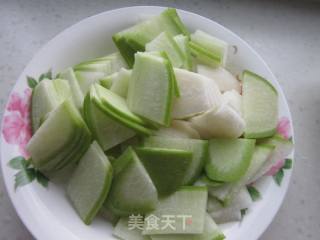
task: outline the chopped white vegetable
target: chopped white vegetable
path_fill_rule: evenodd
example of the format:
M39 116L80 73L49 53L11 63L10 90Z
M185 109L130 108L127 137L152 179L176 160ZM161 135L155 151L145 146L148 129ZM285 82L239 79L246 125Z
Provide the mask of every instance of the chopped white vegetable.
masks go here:
M242 96L235 90L228 90L230 91L226 91L222 94L224 102L230 106L235 110L242 116Z

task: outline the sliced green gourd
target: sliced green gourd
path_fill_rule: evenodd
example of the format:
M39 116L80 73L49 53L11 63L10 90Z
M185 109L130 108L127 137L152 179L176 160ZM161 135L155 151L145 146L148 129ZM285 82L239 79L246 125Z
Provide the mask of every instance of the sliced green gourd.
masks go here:
M204 231L200 234L186 234L158 235L152 235L151 238L153 240L221 240L225 239L225 237L223 233L219 228L217 225L210 216L209 214L206 214L205 219Z
M119 215L129 216L131 214L143 214L156 208L157 202L157 191L149 175L138 157L132 148L130 147L113 163L114 171L114 180L107 201L107 205L111 208L113 212Z
M129 83L127 102L130 110L144 118L156 124L168 126L170 122L171 108L172 107L174 80L171 73L172 67L169 61L162 57L157 57L152 54L139 52L135 56L135 63L132 72L132 77Z
M205 168L207 176L211 179L217 181L230 182L234 182L240 179L246 172L249 166L255 146L255 140L247 139L211 139L209 142L209 152L210 158L207 162Z
M246 123L245 131L244 136L247 138L262 138L271 136L275 134L276 130L277 123L278 117L278 97L277 90L267 80L256 74L246 70L243 73L242 78L243 90L242 88L243 102L243 116Z
M171 123L170 127L168 128L163 127L159 129L155 133L156 136L168 137L173 138L183 138L200 139L200 135L199 134L192 126L190 122L181 120L173 120Z
M137 155L138 155L144 165L152 180L157 189L159 195L164 196L168 195L174 192L183 185L185 177L186 177L192 160L192 152L183 150L163 148L157 148L145 147L143 148L136 148Z
M107 157L97 143L93 142L81 159L68 184L67 189L67 194L73 206L85 224L90 224L102 206L108 194L111 185L112 177L112 167Z
M216 181L210 179L205 175L203 175L199 177L194 184L196 186L206 186L210 188L214 188L219 187L225 184L224 182Z
M175 68L174 71L179 89L180 93L180 97L175 99L173 104L172 113L172 118L177 119L181 119L188 118L193 116L204 112L216 107L220 105L222 101L222 97L218 87L213 84L209 79L199 74L182 69Z
M208 143L206 140L184 139L174 138L162 137L152 136L144 139L143 145L146 147L163 148L174 149L178 149L192 152L192 159L186 175L183 181L185 185L191 184L194 182L201 172L205 162L209 159L208 148Z
M85 98L83 110L86 120L91 131L94 137L98 142L104 151L108 150L134 136L135 132L131 129L118 122L111 118L98 108L91 98L89 95Z
M59 103L59 98L57 93L51 80L47 79L45 79L40 82L34 89L32 93L31 113L32 119L32 125L33 133L38 129L42 122L41 120L42 118L43 120L46 115L57 107Z
M127 70L123 68L118 71L120 72L114 73L113 78L112 84L110 88L111 91L115 93L124 98L126 98L127 97L128 87L131 76L132 71L131 70Z
M184 56L179 47L170 34L166 32L162 32L155 38L151 41L146 44L145 46L145 50L150 52L155 51L163 51L167 54L169 59L174 67L182 67L185 60Z
M142 231L139 227L139 225L137 226L133 226L135 225L130 226L130 218L129 218L123 217L125 218L121 218L117 223L113 231L113 235L122 240L150 240L152 239L148 236L144 236L142 235ZM142 215L140 221L142 221L142 225L143 223L143 218Z
M207 187L186 186L181 188L176 192L168 197L160 199L156 209L145 216L145 223L143 233L145 235L172 234L200 234L204 232L205 226L205 221L207 198ZM160 222L159 228L153 228L149 226L155 218L161 219L166 216L169 216L171 220L175 220L174 223L174 228L171 228L165 225L165 221Z
M63 72L59 74L60 78L65 79L69 82L70 87L72 95L73 100L76 106L80 109L82 108L83 100L84 100L84 96L77 79L73 69L72 68L68 68Z
M242 116L242 95L241 95L235 90L229 90L231 91L226 91L222 94L223 100L223 101L235 110Z
M138 51L145 51L145 44L149 42L159 35L160 33L165 31L174 36L182 33L183 34L187 35L189 34L186 28L181 21L175 9L169 8L161 13L160 15L152 17L152 18L137 24L129 28L117 33L113 36L113 40L118 48L121 54L124 58L130 67L133 66L134 60L134 53Z
M83 131L87 131L86 125L82 119L80 114L71 101L66 100L55 110L51 113L47 120L42 124L38 130L33 136L27 145L27 149L30 153L32 158L33 165L37 168L41 169L41 167L45 166L49 162L54 160L55 163L58 163L64 159L68 153L64 152L64 149L66 149L73 143L75 134L81 133ZM90 140L90 135L89 133L85 136Z
M192 71L193 69L193 62L189 46L189 37L181 34L174 36L174 40L177 44L181 51L184 56L184 61L182 67L188 70Z
M263 139L259 141L258 142L259 146L261 144L266 144L273 145L275 148L272 153L272 154L268 160L263 165L258 172L251 180L253 182L257 180L268 172L269 169L279 161L280 161L286 158L292 151L294 146L292 140L289 140L284 138L280 135L276 135L267 139Z
M215 109L212 109L200 115L194 117L190 120L194 129L196 129L200 135L202 139L221 138L237 138L241 136L244 132L245 124L244 120L240 114L225 102L221 106Z
M198 61L199 61L208 65L215 66L224 66L226 62L228 48L228 44L220 39L217 38L207 33L200 30L196 30L196 32L192 34L191 35L191 41L189 42L189 46L191 50L192 55L194 55Z
M112 212L106 205L105 203L101 208L99 214L100 212L100 215L114 226L116 225L119 220L119 217ZM110 162L110 158L108 156L108 158Z
M241 189L248 184L252 183L251 179L255 176L264 163L269 159L275 146L267 145L257 145L254 150L250 164L245 174L241 179L236 182L232 183L227 183L222 186L215 188L209 188L209 195L217 199L225 206L229 205L232 199L238 194Z

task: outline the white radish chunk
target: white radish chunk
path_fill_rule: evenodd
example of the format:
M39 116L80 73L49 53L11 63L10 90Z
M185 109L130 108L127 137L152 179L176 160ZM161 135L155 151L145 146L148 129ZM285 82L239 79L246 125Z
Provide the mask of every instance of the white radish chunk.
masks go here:
M200 136L198 132L192 127L190 122L185 121L181 120L173 120L171 124L171 127L167 128L161 128L156 132L154 133L158 136L162 136L176 138L183 138L200 139Z
M225 91L222 95L224 102L230 106L235 110L241 115L242 115L242 96L235 90L228 90L230 91Z

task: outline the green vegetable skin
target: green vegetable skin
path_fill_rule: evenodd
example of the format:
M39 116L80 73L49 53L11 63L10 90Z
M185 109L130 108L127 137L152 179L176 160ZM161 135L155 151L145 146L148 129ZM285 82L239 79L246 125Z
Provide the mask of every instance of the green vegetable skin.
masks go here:
M129 83L127 102L130 110L136 114L153 123L158 125L169 126L170 122L170 116L172 107L174 84L174 80L172 76L172 67L169 61L163 57L159 57L149 53L137 53L135 56L135 63L132 72L132 77ZM148 88L148 92L144 90Z
M269 137L275 134L278 117L278 95L276 89L266 80L260 76L256 74L249 71L244 71L242 76L243 90L243 116L246 123L245 131L244 136L247 138L262 138Z
M188 31L181 21L175 9L169 8L161 13L161 14L150 19L142 22L129 28L117 33L113 36L113 40L120 52L123 57L126 61L129 67L133 66L134 60L134 54L138 51L145 51L145 44L151 41L161 33L165 31L174 36L180 34L189 35Z
M174 39L181 51L184 56L184 59L183 68L188 69L186 70L192 71L193 69L193 62L190 49L189 46L189 37L181 34L180 34L176 36L175 35Z
M228 182L234 182L240 179L246 172L250 164L251 158L254 151L255 144L255 140L247 139L211 139L209 142L209 147L210 159L207 163L205 167L206 172L208 177L213 180L217 181Z
M67 193L70 200L74 207L85 224L90 224L95 216L102 206L106 198L110 188L112 179L112 169L111 165L106 156L100 147L96 142L93 142L86 153L84 154L71 178L67 188Z
M208 146L208 141L204 140L188 139L161 137L152 136L145 139L143 145L146 147L167 148L170 149L178 149L192 152L192 159L183 182L185 185L192 184L196 180L203 168L205 162L209 159Z
M114 171L114 178L108 198L106 204L115 214L122 216L128 216L132 214L143 214L152 210L155 209L158 201L157 191L151 179L140 160L132 148L130 147L113 163Z
M157 189L159 196L166 196L174 192L183 185L183 182L190 167L192 159L192 152L174 149L152 148L144 147L146 148L136 148L137 155L139 156L151 178Z
M145 223L143 233L144 235L181 234L201 234L204 230L206 210L207 198L207 187L189 186L187 187L183 187L168 197L160 199L156 210L152 211L146 215L145 219ZM152 218L155 216L161 219L163 215L178 216L184 216L191 217L192 224L183 225L183 218L175 217L175 229L169 228L171 227L154 229L148 228L148 221L152 221Z

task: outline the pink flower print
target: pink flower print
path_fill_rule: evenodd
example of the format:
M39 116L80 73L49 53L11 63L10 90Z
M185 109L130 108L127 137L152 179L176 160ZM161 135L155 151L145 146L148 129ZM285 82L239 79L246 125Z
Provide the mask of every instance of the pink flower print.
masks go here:
M290 130L291 130L290 126L290 122L288 118L286 117L282 117L278 123L277 128L277 133L278 133L284 137L284 138L289 139L290 135Z
M17 93L11 94L8 106L7 107L8 114L4 116L3 129L2 131L5 141L10 144L18 145L20 153L25 157L29 157L29 155L26 151L25 147L30 139L32 134L30 123L30 117L29 119L30 114L29 110L31 95L31 89L26 89L23 93L23 97Z
M284 166L285 162L285 160L281 159L283 160L279 160L276 164L271 167L265 175L269 176L273 176Z

